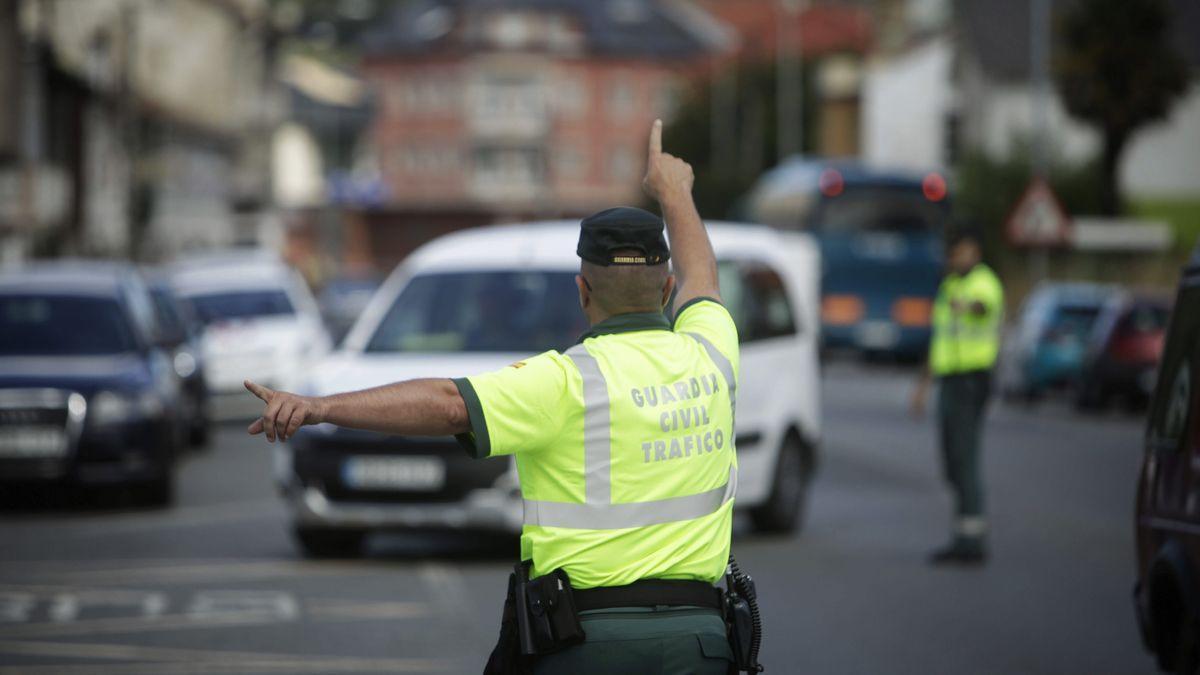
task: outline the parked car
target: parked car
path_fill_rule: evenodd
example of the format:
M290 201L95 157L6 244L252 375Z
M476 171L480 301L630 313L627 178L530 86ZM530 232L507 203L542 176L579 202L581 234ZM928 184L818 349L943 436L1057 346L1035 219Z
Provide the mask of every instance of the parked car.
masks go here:
M380 285L380 281L372 277L340 277L328 281L321 290L317 299L321 313L334 344L339 344L348 332L371 298Z
M1156 655L1160 669L1191 675L1200 669L1200 539L1200 416L1200 247L1180 283L1166 339L1161 366L1149 410L1136 505L1136 537L1137 577L1134 594L1137 617L1145 646Z
M166 278L154 275L150 280L150 291L160 327L163 347L169 349L173 367L181 382L181 435L189 445L200 446L208 443L211 423L208 400L208 389L204 373L204 358L201 348L202 326L191 310L190 305L180 300Z
M572 222L486 228L447 235L419 249L385 281L338 351L315 368L301 392L321 395L417 377L455 377L493 370L544 350L569 348L587 327L573 279L580 266L574 253L579 224ZM820 425L818 405L819 253L808 234L783 234L761 226L713 225L710 230L719 261L723 298L738 324L743 344L736 441L739 459L738 507L748 508L754 523L765 531L789 531L801 523L808 482L816 467ZM304 551L312 555L350 554L357 551L367 533L381 529L441 527L520 531L522 511L515 466L510 459L472 460L452 438L397 437L320 425L302 428L286 445L277 446L277 479L293 513L295 534Z
M146 503L161 505L171 502L181 388L168 351L163 348L149 291L137 271L125 265L89 263L42 264L0 275L0 483L122 484L132 486Z
M1117 292L1112 286L1088 283L1046 283L1037 287L1023 303L1013 330L1005 341L1000 374L1000 388L1009 399L1035 400L1050 389L1073 387L1081 377L1089 337L1106 301Z
M330 341L311 293L300 275L276 257L258 252L229 252L183 261L172 267L171 282L178 295L185 299L204 328L201 343L205 378L208 385L211 415L220 420L252 417L257 411L243 389L243 380L249 378L271 387L289 388L295 384L295 379L329 352Z
M1170 299L1154 293L1123 293L1109 299L1095 322L1077 389L1077 405L1083 409L1104 409L1115 398L1121 398L1130 409L1137 410L1144 408L1154 387L1157 368L1162 351L1166 325L1170 312Z

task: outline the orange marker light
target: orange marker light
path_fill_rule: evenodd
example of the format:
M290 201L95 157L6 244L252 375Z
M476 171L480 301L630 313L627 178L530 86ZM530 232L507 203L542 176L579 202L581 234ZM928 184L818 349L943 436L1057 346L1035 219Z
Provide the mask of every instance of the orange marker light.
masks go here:
M865 312L864 304L859 297L852 295L828 295L822 300L822 319L824 323L831 325L851 325L861 320Z
M898 324L905 327L927 327L930 323L932 305L930 299L918 297L900 297L892 305L892 318Z
M930 173L922 180L922 189L925 197L929 200L935 202L943 201L947 194L947 187L945 179L939 173Z

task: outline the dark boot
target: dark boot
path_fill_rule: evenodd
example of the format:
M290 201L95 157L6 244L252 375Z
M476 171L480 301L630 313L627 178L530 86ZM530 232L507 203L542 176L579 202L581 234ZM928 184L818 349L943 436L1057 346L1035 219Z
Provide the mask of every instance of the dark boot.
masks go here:
M982 538L974 537L955 537L949 545L934 551L929 555L928 562L933 565L962 565L973 566L986 564L987 558L986 546Z

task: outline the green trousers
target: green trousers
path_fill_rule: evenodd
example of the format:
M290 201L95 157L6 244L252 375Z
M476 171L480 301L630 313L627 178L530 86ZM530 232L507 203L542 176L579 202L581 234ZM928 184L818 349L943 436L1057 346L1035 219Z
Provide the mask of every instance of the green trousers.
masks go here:
M980 474L980 450L984 415L990 392L990 374L987 370L940 377L938 407L941 446L945 478L952 489L955 501L956 515L960 518L981 518L984 514L984 492Z
M540 658L534 667L535 675L567 674L572 675L610 674L637 675L728 675L733 662L732 651L726 636L724 622L716 610L699 608L657 607L653 608L620 608L586 611L581 613L581 621L587 637L583 644Z

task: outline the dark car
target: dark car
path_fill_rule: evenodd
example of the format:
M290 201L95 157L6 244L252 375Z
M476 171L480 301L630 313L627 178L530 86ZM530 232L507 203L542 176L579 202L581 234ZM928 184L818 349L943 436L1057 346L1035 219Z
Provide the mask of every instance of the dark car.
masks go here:
M162 348L152 300L142 277L130 266L93 263L52 263L0 275L0 484L58 483L70 485L129 485L145 503L160 505L171 502L177 439L179 380L168 352Z
M1156 654L1160 668L1180 673L1200 673L1200 385L1200 250L1199 248L1180 285L1165 344L1159 376L1150 406L1136 506L1136 543L1138 575L1134 593L1138 619L1146 647Z
M1117 295L1108 302L1095 322L1078 385L1076 402L1081 409L1103 409L1119 397L1132 411L1144 408L1154 388L1157 368L1162 351L1165 330L1171 307L1169 298L1155 294L1133 293Z
M208 389L203 366L203 354L200 343L203 330L203 326L192 310L190 305L177 296L167 278L153 278L150 283L150 290L161 332L161 345L170 351L172 365L181 382L181 435L190 445L199 446L208 443L211 423L208 399Z

